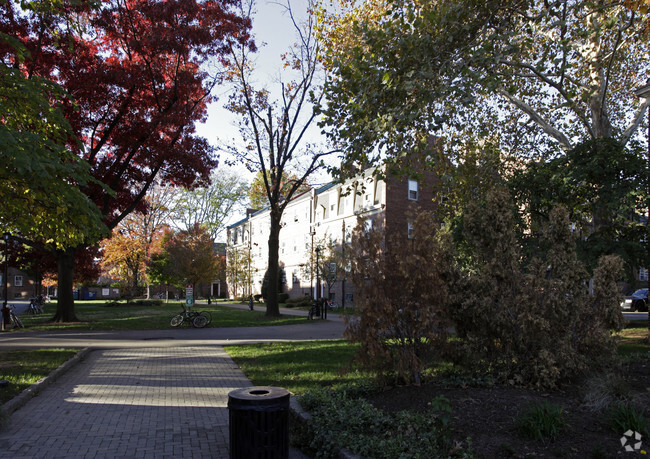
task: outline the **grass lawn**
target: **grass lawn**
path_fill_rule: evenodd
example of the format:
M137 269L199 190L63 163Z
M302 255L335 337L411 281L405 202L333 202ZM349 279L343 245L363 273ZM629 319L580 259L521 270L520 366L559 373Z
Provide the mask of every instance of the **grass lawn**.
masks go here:
M25 389L45 377L76 354L78 350L74 349L39 349L35 350L24 350L0 351L0 378L9 381L10 385L0 388L0 405L3 404L16 396Z
M227 346L226 350L253 383L260 386L277 386L285 388L297 395L302 395L309 389L346 385L356 382L364 382L368 376L356 371L342 373L343 367L349 363L357 347L344 340L328 341L296 342L290 343L270 343L246 346Z
M225 349L255 385L267 385L283 387L298 395L302 395L306 390L365 381L369 376L358 371L343 374L341 370L349 363L357 347L344 340L331 341L302 342L290 343L273 343L245 346L229 346ZM647 321L633 321L619 335L622 341L617 350L621 356L637 357L650 351L650 346L644 339L648 337ZM445 370L444 365L439 370Z
M628 323L627 327L617 334L621 340L618 349L619 356L631 356L650 353L650 344L648 344L648 320L641 320L639 321L632 321Z
M148 304L127 304L121 302L114 306L102 301L75 301L75 312L80 321L76 323L55 324L46 322L54 315L56 307L54 303L46 304L44 314L33 316L22 313L21 317L27 330L146 330L171 328L170 323L171 318L182 311L182 303L177 302L160 304L155 302ZM209 311L212 315L212 321L207 327L240 327L274 325L285 325L306 322L306 317L284 315L278 318L269 319L264 316L264 312L235 309L213 304L211 305L197 305L194 309L198 311Z

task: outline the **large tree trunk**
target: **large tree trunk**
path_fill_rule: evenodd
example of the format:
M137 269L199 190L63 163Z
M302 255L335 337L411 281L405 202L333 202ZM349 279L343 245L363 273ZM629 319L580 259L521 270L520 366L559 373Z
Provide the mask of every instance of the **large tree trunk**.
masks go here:
M266 313L266 317L277 317L280 315L278 298L279 258L279 235L281 227L280 224L280 217L275 217L273 210L271 213L271 222L270 233L268 243L269 248L268 263L268 293Z
M53 322L77 322L79 321L75 315L73 289L74 263L77 249L69 249L64 251L61 250L56 252L56 256L58 267L58 294L57 309L55 315L51 320Z

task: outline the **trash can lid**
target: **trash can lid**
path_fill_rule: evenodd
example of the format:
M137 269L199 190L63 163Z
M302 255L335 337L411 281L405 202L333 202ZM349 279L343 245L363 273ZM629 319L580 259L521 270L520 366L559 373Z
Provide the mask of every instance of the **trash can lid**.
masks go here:
M284 407L288 406L290 398L290 394L288 390L283 388L268 386L255 386L247 388L232 390L228 396L228 408L255 409L264 409L276 407Z

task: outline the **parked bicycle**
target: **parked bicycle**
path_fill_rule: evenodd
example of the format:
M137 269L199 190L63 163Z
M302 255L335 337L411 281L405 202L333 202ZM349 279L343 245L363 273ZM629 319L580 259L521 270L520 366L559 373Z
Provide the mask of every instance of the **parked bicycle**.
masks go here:
M14 307L11 305L7 305L8 315L9 319L9 323L5 323L5 326L11 325L15 328L24 328L24 325L21 319L15 314ZM5 317L4 310L3 311L3 317Z
M193 311L189 308L187 308L183 305L183 312L175 316L171 319L170 324L173 327L180 327L184 323L190 324L196 328L203 328L208 325L211 321L211 316L210 312L206 311Z
M322 307L323 300L319 299L318 300L314 300L312 301L312 305L308 313L308 320L312 320L317 317L319 318L321 317Z
M26 312L33 315L40 314L44 313L44 305L45 301L42 295L30 299L30 303Z

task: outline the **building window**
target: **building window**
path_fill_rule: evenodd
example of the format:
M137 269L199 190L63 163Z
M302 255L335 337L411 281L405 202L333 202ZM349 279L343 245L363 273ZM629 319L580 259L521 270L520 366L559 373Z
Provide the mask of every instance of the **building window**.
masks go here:
M417 201L418 199L418 182L414 180L409 179L408 182L408 199L411 200Z
M381 180L377 179L375 182L374 201L374 205L378 205L381 203L381 199L383 194L383 190L384 182Z
M14 281L14 286L17 287L22 287L23 285L23 276L17 275L16 274Z
M373 221L369 219L368 218L365 222L365 231L366 233L371 231L373 228Z
M352 237L352 230L350 227L346 227L345 232L345 238L344 242L347 244L351 243Z
M639 280L642 281L648 281L648 270L645 268L639 268Z
M407 223L408 231L408 238L411 239L415 236L413 234L414 232L414 227L413 222L409 222Z
M336 267L337 267L336 263L332 262L329 265L329 272L333 274L336 273Z
M353 294L351 293L346 293L346 302L353 302Z

